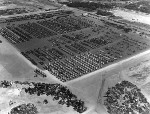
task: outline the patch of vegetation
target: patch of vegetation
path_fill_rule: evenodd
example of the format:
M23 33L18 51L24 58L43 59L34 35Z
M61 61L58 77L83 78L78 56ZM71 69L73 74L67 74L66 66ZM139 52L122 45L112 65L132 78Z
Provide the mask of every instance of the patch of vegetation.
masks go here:
M7 88L12 86L12 83L13 82L4 80L0 82L0 87Z
M126 81L122 81L121 83L117 83L114 87L108 88L108 90L105 95L106 99L104 100L104 104L106 107L109 114L140 114L149 114L150 112L150 105L144 95L142 94L140 89L135 85L130 82Z
M110 12L106 10L102 10L100 9L98 10L97 11L97 15L108 16L113 16L113 13Z
M131 10L138 11L146 13L148 13L149 15L150 11L150 2L148 1L139 1L141 2L132 3L128 5L127 4L124 8Z
M94 11L98 9L98 8L105 9L109 10L115 8L113 7L117 7L117 3L102 3L88 2L71 2L67 3L62 3L65 4L70 7L73 7L88 11Z
M11 109L10 113L8 114L38 114L38 112L36 106L33 105L35 104L29 103L27 104L22 104L15 107Z
M84 101L78 99L77 96L72 93L66 86L62 86L62 85L56 83L56 84L39 83L35 83L33 82L34 87L33 88L29 87L30 88L25 88L25 92L31 95L36 94L37 94L37 96L43 95L46 94L47 96L51 95L49 96L53 96L53 100L58 100L58 103L62 105L66 104L68 108L69 107L72 106L74 110L80 113L82 113L87 110L87 106L86 108ZM47 100L44 100L43 104L44 103L48 103ZM18 113L21 114L27 114L25 113ZM14 114L16 113L11 113Z

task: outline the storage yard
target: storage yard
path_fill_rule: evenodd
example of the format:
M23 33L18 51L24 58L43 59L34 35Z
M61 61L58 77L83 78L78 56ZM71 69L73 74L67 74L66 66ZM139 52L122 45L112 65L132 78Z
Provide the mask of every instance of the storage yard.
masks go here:
M57 10L55 11L49 11L37 13L25 14L26 15L12 16L1 20L0 24L1 28L0 31L2 43L2 50L0 50L1 54L0 63L0 72L6 75L1 80L1 86L4 88L12 87L11 83L20 86L28 86L26 87L21 87L21 92L25 92L26 94L30 94L27 99L24 95L22 97L29 101L30 95L35 95L36 97L45 96L48 100L44 99L43 104L47 104L50 99L53 105L53 103L61 104L59 106L65 105L65 112L60 114L74 114L79 113L92 114L96 107L97 106L101 105L105 113L113 113L114 110L108 110L117 104L108 105L110 99L104 99L104 94L106 98L110 95L108 91L117 91L119 83L125 89L119 90L128 93L126 89L132 88L135 91L131 92L135 94L140 94L141 96L136 95L136 98L142 99L142 102L146 103L146 106L150 106L141 93L140 89L137 93L135 89L141 88L144 86L135 86L138 84L133 81L130 81L135 84L130 84L129 80L130 80L132 76L128 79L125 75L127 72L123 66L128 63L132 59L137 58L147 51L148 54L150 47L150 41L149 36L145 37L146 34L149 34L148 31L144 32L142 28L143 35L137 33L140 29L135 32L135 30L133 26L111 19L90 14L83 15L81 10L79 15L77 10ZM49 112L41 112L42 110L35 108L34 103L24 104L22 99L22 104L17 107L25 108L29 107L36 112L32 114L38 114L38 112L52 114ZM133 110L137 110L136 112L148 112L144 107L140 109L132 107L127 110L121 109L119 111L135 112ZM15 107L14 109L9 109L10 114L15 114ZM72 107L68 110L73 112L67 112L67 107ZM128 82L132 87L127 86ZM44 111L48 110L46 107ZM41 107L38 104L37 107ZM127 62L123 61L127 60ZM8 80L10 81L3 81ZM129 81L122 81L127 80Z

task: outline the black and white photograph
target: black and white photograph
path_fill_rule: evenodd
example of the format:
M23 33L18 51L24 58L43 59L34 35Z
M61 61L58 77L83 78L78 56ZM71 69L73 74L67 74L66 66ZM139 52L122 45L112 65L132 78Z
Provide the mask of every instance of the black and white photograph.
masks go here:
M150 114L150 0L0 0L0 114Z

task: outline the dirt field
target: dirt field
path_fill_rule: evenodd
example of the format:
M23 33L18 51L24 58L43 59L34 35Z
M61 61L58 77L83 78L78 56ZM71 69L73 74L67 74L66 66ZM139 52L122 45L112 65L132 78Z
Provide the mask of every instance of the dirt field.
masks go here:
M119 16L130 21L132 21L135 22L133 21L147 24L150 24L150 15L147 15L133 12L129 11L117 10L113 10L115 11L111 11L113 12L115 16Z

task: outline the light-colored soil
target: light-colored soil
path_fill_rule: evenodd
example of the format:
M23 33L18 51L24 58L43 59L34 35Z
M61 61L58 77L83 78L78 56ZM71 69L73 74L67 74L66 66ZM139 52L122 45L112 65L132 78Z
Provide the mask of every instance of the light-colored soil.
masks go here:
M130 11L126 11L118 9L119 10L113 10L112 13L114 13L115 16L119 16L130 21L133 21L142 23L149 24L150 26L150 15L140 14L142 13L137 13Z

